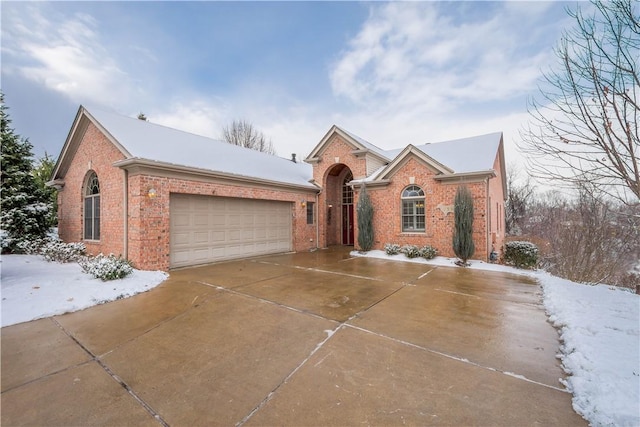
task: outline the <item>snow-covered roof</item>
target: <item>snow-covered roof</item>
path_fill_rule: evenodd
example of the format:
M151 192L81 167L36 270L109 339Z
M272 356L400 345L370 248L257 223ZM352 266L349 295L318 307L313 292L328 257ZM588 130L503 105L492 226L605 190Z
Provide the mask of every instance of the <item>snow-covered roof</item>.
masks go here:
M494 163L502 137L502 132L497 132L488 134L460 139L425 144L414 146L419 150L438 162L452 170L456 173L466 173L492 170ZM393 159L401 153L405 147L398 149L386 151L386 156Z
M309 181L312 176L312 166L305 163L295 163L287 159L230 144L222 141L190 133L94 108L89 109L85 111L98 122L120 145L128 159L138 159L219 172L226 174L315 188Z
M386 151L378 147L366 140L348 131L343 128L336 126L337 128L341 130L367 149L385 158L390 159Z

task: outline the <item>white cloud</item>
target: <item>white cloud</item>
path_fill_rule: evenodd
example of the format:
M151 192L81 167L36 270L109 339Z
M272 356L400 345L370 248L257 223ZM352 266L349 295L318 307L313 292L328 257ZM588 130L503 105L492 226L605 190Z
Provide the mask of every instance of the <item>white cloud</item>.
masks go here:
M78 103L98 103L104 105L114 106L136 93L128 73L120 68L116 60L105 47L98 31L98 22L88 14L76 13L68 17L48 9L45 4L31 4L23 9L13 9L7 19L12 21L10 25L6 25L3 34L5 41L3 48L4 53L10 55L13 61L8 72L20 73L29 79L59 93Z
M541 67L548 58L550 51L531 53L528 41L530 35L528 28L536 25L532 17L527 17L527 8L494 4L495 12L488 16L476 16L467 9L469 5L426 2L404 3L373 5L370 17L333 66L330 76L334 93L362 105L373 105L382 98L398 108L411 108L447 110L460 102L474 102L501 101L533 89ZM534 8L535 13L542 13L546 9Z

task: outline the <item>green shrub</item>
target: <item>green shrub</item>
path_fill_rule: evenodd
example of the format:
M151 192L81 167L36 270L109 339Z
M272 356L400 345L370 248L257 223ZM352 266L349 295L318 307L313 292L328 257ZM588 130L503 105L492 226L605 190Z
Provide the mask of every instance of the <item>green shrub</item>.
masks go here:
M373 247L374 241L373 218L373 212L374 214L373 206L366 190L365 184L363 182L357 206L358 241L358 243L362 251L369 251Z
M436 257L438 253L437 249L429 245L427 245L421 248L420 249L420 256L428 260L432 259Z
M411 258L417 258L422 256L421 250L418 246L414 245L406 245L401 248L401 251L406 257Z
M384 246L385 253L388 255L395 255L401 252L401 246L397 244L393 244L387 243Z
M504 252L504 262L509 265L513 265L519 268L534 268L538 262L538 247L533 243L525 241L513 241L505 243Z
M61 263L76 262L82 260L85 256L86 247L84 243L77 242L65 243L59 240L54 241L50 241L41 246L39 253L48 261L52 261Z
M105 256L102 253L93 258L86 258L78 262L85 272L104 281L120 279L125 277L133 272L133 268L128 260L121 257L117 257L112 254Z
M474 213L473 198L471 193L467 187L463 185L457 189L454 202L454 231L452 241L454 253L461 261L461 265L466 266L468 259L472 257L475 252L475 248L473 240L473 227Z

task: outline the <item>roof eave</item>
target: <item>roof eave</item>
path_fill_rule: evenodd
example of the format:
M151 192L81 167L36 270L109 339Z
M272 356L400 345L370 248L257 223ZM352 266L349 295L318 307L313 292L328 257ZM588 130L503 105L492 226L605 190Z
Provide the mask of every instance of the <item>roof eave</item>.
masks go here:
M283 188L315 192L319 191L318 185L311 183L307 185L303 184L298 184L272 180L228 173L206 169L186 166L163 162L140 158L129 158L112 163L113 166L128 170L141 167L159 171L167 171L199 176L203 176L220 179L233 182L265 185L270 187Z
M384 180L364 181L352 181L348 184L350 185L354 188L358 188L364 185L368 188L377 187L381 187L388 186L391 182L391 180L383 179Z
M482 179L487 178L492 178L497 176L495 170L491 169L492 170L478 171L459 173L445 174L435 175L433 178L436 180L446 182L448 181Z

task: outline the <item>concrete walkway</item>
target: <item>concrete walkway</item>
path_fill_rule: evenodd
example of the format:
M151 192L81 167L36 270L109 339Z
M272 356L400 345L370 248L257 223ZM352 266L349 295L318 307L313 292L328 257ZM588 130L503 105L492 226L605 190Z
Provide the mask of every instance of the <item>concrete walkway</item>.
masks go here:
M309 253L280 255L173 271L169 280L150 292L79 312L2 328L1 425L162 425L181 426L200 425L307 425L587 425L571 408L571 397L558 381L563 376L557 360L558 338L540 306L540 286L516 275L351 257L346 249L338 248Z

